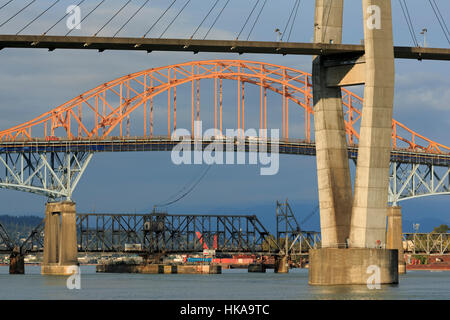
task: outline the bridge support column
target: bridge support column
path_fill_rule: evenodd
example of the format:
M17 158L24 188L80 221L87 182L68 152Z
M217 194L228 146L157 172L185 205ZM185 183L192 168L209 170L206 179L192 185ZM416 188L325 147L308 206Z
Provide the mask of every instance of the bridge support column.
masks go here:
M392 24L391 1L379 0L363 0L366 75L365 80L364 102L362 112L353 204L350 238L350 246L360 248L372 248L384 246L385 237L389 182L389 175L392 129L392 118L394 98L394 84L395 74Z
M277 273L287 273L289 272L288 257L289 256L284 255L282 256L277 256L275 261L274 272Z
M24 262L24 255L20 252L20 248L17 247L16 246L10 256L9 270L9 274L23 274L25 273Z
M44 257L40 272L45 275L69 275L73 273L70 269L71 266L78 265L77 250L76 215L76 210L75 203L68 201L52 203L46 203L46 210L44 236Z
M379 249L357 248L340 249L335 248L310 249L309 256L310 263L309 272L309 285L346 285L355 284L359 285L376 284L393 284L398 283L398 250Z
M346 131L336 130L342 120L336 116L327 127L327 122L321 122L322 119L329 120L334 111L326 108L326 115L321 117L320 112L315 113L316 146L322 237L326 234L321 249L310 251L309 283L313 285L358 284L367 284L372 269L380 275L379 284L398 283L398 251L385 249L386 216L387 212L392 125L392 115L394 92L394 55L392 25L391 2L384 0L363 0L363 6L365 45L364 68L354 71L359 78L362 69L366 76L353 82L365 84L364 103L362 114L355 184L353 197L347 176L348 168L347 153L345 158L339 153L332 154L329 150L338 148L343 151L346 141L340 134ZM342 14L342 1L316 0L316 20L315 40L321 35L322 42L335 42L340 40L332 32L339 33L339 28L323 19L324 14L331 19L335 14ZM322 90L327 84L327 77L318 77L316 59L313 64L313 87ZM334 231L332 227L324 228L325 225L334 226L336 233L334 249L330 236ZM346 81L330 81L330 85L345 85ZM328 190L321 193L321 185L329 186ZM325 205L331 208L329 215L324 212ZM328 34L319 34L323 30L331 30ZM327 151L322 155L321 145ZM320 171L325 168L325 175ZM327 87L326 92L333 90ZM324 135L319 131L324 129Z
M388 249L394 249L398 250L398 271L401 275L406 273L406 263L404 259L404 255L402 235L402 230L401 207L396 207L390 207L387 214L388 220L387 226L386 247Z
M347 147L341 91L341 87L327 87L327 71L321 58L318 56L313 59L313 75L314 117L318 186L322 243L322 247L344 247L349 234L352 199L352 190ZM315 25L314 39L316 43L341 43L342 37L343 7L343 0L316 0Z

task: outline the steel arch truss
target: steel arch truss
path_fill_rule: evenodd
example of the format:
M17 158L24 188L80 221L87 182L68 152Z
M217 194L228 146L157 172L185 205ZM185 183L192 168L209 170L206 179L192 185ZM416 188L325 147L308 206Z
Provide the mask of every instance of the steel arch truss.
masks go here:
M304 118L304 137L295 137L309 142L313 140L311 120L313 113L311 75L305 72L283 66L254 61L236 60L209 60L207 61L196 61L155 68L135 73L110 81L84 93L75 98L32 120L0 132L0 142L29 141L52 139L70 140L91 139L103 140L108 137L153 136L167 133L168 138L177 127L177 100L178 102L178 117L190 118L193 133L195 120L208 120L208 114L214 114L213 121L216 129L222 130L222 98L224 94L221 82L226 79L237 81L235 105L237 120L232 127L245 130L246 119L258 119L260 129L268 129L268 109L277 108L278 117L282 122L270 126L282 129L281 138L285 140L289 139L289 123ZM450 148L424 137L394 119L392 123L393 132L392 137L394 149L428 153L449 154ZM363 99L347 89L342 89L342 97L348 142L353 146L358 144ZM250 84L260 87L260 109L246 115L245 87ZM212 81L213 94L209 105L210 110L200 112L200 82L203 78ZM267 102L267 91L275 92L282 97L282 103ZM163 94L168 96L164 105L156 106L154 99ZM157 118L156 107L159 113L164 112L163 116ZM154 132L156 126L164 131ZM289 102L295 107L289 108Z
M94 153L76 152L55 152L40 153L35 152L21 153L0 153L0 188L4 188L28 192L45 196L54 199L66 198L67 200L71 199L72 194L92 157Z
M390 173L389 202L395 205L400 201L415 198L434 195L450 194L450 167L445 167L437 166L430 164L406 163L391 162Z

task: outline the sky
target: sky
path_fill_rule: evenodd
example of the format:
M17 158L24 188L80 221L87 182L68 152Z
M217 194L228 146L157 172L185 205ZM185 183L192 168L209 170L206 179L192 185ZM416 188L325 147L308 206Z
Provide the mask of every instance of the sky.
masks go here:
M190 61L214 59L240 59L267 62L311 72L311 57L290 55L232 54L165 52L128 52L96 51L4 49L0 51L0 129L2 130L32 119L103 83L133 72ZM261 176L257 165L214 165L192 194L169 207L169 213L256 214L265 225L274 225L276 202L288 199L299 222L318 206L315 157L285 155L280 157L280 170L275 176ZM149 212L154 204L163 202L204 171L203 165L173 165L168 152L134 153L95 154L73 196L79 212L131 213ZM448 62L437 61L396 60L396 72L394 118L416 131L445 145L450 145L450 66ZM433 224L450 223L450 196L423 197L402 202L404 230L411 230L412 223L419 222L427 232ZM248 40L277 41L276 28L284 30L295 0L268 1ZM450 47L428 3L424 0L408 0L408 6L417 39L423 45L423 36L419 34L423 27L427 29L426 41L428 46L446 48ZM256 0L252 1L231 0L207 38L235 40ZM41 196L2 189L0 193L0 214L23 215L37 214L43 215L46 199ZM162 37L167 38L190 38L214 1L192 0ZM167 7L168 1L152 0L117 36L142 37ZM361 0L345 0L343 43L359 44L363 36ZM289 40L295 42L312 42L314 18L314 0L302 0ZM108 0L83 22L80 30L73 30L71 35L94 35L122 5L123 1ZM48 0L39 0L0 28L0 34L14 34L52 3ZM41 34L64 15L67 7L79 1L63 0L20 34ZM394 44L398 46L412 46L413 44L398 1L393 1ZM112 36L144 1L134 0L97 36ZM147 36L159 37L186 1L178 0ZM0 25L29 2L15 0L0 11ZM194 38L203 38L218 12L225 2L221 0L210 16L199 29ZM445 19L449 20L450 4L447 0L436 0ZM68 31L64 20L47 34L51 35L64 35ZM89 1L81 7L81 14L84 18L100 1ZM301 227L319 230L319 218L317 214ZM255 14L244 29L239 39L246 40L254 20ZM361 95L362 87L349 88ZM8 1L0 0L0 8Z

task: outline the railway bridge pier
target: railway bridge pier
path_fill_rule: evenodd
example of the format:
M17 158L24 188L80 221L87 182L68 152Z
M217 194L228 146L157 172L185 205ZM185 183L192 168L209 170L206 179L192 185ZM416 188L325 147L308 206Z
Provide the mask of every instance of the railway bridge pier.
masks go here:
M77 233L76 228L76 206L74 202L68 201L60 202L48 202L46 205L44 235L44 253L43 262L41 268L41 274L46 275L69 275L73 273L72 267L78 265Z

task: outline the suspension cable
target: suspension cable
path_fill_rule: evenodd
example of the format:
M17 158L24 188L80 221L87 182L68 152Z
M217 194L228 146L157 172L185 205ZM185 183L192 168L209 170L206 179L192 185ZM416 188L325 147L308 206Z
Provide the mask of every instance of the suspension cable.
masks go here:
M418 46L418 42L415 34L413 25L411 17L409 11L408 6L406 0L403 0L406 11L410 25L411 25L411 29L413 33L416 44L416 46Z
M301 0L299 0L296 8L295 11L294 19L293 19L289 33L288 37L287 42L289 42L293 28L296 19L298 14L298 10L300 6L301 2Z
M131 20L148 4L148 2L151 0L146 0L144 4L142 4L140 8L135 12L134 13L119 29L113 36L114 38Z
M178 0L173 0L173 1L169 6L163 13L153 24L147 31L142 38L145 38L148 34L154 27L162 18L169 10L175 3Z
M94 8L84 17L83 18L76 26L68 31L65 35L66 36L67 36L86 19L101 5L106 1L104 0L103 0L99 3L98 3L96 7Z
M23 31L29 26L37 20L43 15L47 12L59 2L61 1L59 0L58 0L52 4L46 9L36 17L30 22L17 32L16 35L17 35ZM1 11L1 7L0 9Z
M132 1L130 0L128 0L111 18L92 36L96 37L113 19Z
M21 9L11 17L1 24L0 23L0 28L2 27L14 18L19 14L29 7L32 4L37 0L32 0L31 2L26 5L26 6Z
M289 17L287 21L284 29L281 36L280 41L282 41L284 36L285 36L286 31L290 22L295 10L295 8L298 2L298 0L295 0L293 8L290 12L290 13Z
M65 18L69 15L70 12L68 12L54 24L47 30L41 35L44 36L50 31ZM78 7L85 2L85 0L81 0L76 6Z
M450 44L449 33L450 35L450 33L444 20L437 4L434 0L432 4L431 0L429 0L429 2L439 23L442 30L449 44ZM436 7L436 9L434 8L433 3ZM442 22L441 20L442 18Z
M264 2L251 28L247 37L247 41L248 41L251 34L260 17L263 10L267 2L267 0L264 0Z
M401 0L399 0L400 5L402 9L402 11L408 27L409 29L410 34L414 44L417 48L418 45L418 42L414 32L414 29L409 15L409 11L407 10L406 3L405 3Z
M227 0L226 2L217 16L212 24L203 38L204 41L208 35L218 20L222 14L224 10L227 6L229 4L230 0Z
M178 195L182 192L188 187L190 183L186 185L178 192L174 195L168 198L165 203L155 205L154 207L165 207L170 205L182 199L192 192L195 188L203 179L206 175L212 166L208 165L201 175L188 190L179 196ZM168 201L174 197L178 196L177 198L171 201Z
M206 16L205 16L201 22L195 30L193 34L191 35L190 39L192 39L200 28L201 26L211 13L216 6L220 0L216 0L212 7L210 9Z
M186 7L191 1L192 0L187 0L187 1L177 14L165 29L161 34L159 37L159 38L163 38L162 37L165 33L171 26L182 12L183 12Z
M9 0L7 3L0 7L0 10L7 6L9 4L15 0Z
M236 40L238 40L240 36L248 22L254 11L257 5L259 4L260 0L257 0L246 20L239 33L237 37L236 36Z
M318 204L311 213L303 219L300 223L300 227L301 227L311 218L318 212L319 212L319 208L320 208Z

